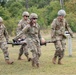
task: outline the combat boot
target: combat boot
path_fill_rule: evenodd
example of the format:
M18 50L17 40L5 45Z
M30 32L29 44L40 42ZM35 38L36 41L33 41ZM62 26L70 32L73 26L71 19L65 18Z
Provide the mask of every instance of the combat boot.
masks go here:
M55 64L56 64L56 58L55 56L52 60L52 63Z
M18 60L24 60L20 57L18 57Z
M14 62L13 61L5 60L7 64L13 64Z
M61 65L62 65L61 60L62 59L58 59L58 64Z
M33 59L30 58L28 58L28 62L29 62Z
M21 53L20 55L19 53L18 60L23 60L21 57Z
M39 69L39 63L36 64Z

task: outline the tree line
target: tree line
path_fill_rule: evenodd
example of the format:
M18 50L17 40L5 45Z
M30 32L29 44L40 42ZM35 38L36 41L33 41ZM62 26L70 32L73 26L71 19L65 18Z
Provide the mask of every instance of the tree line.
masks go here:
M19 21L22 17L23 10L24 11L28 11L30 13L35 12L33 13L37 13L39 17L38 20L39 25L40 23L41 28L48 28L50 25L52 21L57 15L58 10L62 9L61 8L60 4L60 0L0 0L0 15L4 20L4 24L5 24L10 35L15 35L16 31L16 28ZM64 2L64 10L65 10L67 14L66 18L67 18L69 24L74 32L76 32L76 24L75 26L76 22L76 0L63 0Z

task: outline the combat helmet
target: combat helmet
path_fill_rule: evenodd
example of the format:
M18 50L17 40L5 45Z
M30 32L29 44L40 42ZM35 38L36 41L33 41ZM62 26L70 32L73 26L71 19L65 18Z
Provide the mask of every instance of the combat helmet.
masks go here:
M39 16L35 13L31 13L30 15L30 19L35 18L37 19L38 17Z
M58 16L65 16L66 14L65 10L62 9L58 11Z
M1 16L0 18L0 22L3 22L3 20Z
M22 14L22 16L29 16L29 13L26 11L25 10Z

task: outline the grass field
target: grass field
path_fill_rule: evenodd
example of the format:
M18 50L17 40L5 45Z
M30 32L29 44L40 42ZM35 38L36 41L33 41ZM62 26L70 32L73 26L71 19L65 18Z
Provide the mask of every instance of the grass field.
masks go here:
M8 65L5 63L2 51L0 49L0 75L76 75L76 46L75 45L76 43L74 38L72 42L73 44L73 48L72 57L67 56L69 55L68 52L68 45L66 45L66 49L64 59L62 60L63 64L64 65L60 65L56 64L57 65L52 64L52 60L54 52L55 49L53 44L48 44L47 46L43 46L41 47L42 55L40 58L40 68L34 68L31 66L31 62L27 62L27 60L25 56L23 54L22 58L25 60L17 60L18 56L18 54L20 46L11 47L13 46L9 45L9 51L10 57L13 61L14 59L14 64L12 65ZM50 35L46 36L43 37L47 39L50 38ZM31 53L30 51L30 55L31 57ZM66 41L67 43L67 40Z

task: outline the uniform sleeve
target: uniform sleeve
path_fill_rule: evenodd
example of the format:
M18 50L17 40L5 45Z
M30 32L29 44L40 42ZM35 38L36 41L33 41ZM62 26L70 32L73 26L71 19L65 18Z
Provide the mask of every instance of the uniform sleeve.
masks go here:
M40 27L39 25L39 29L38 34L39 39L41 39Z
M55 22L55 18L51 24L51 37L52 39L55 35L55 29L56 25Z
M23 31L20 31L14 39L16 40L20 38L22 35L22 34L27 32L30 27L30 25L25 26L22 30Z
M71 36L72 38L73 36L73 32L70 27L68 23L66 22L65 21L66 29L69 33Z
M17 35L22 29L21 22L21 20L18 24L16 32Z
M6 39L7 42L9 39L8 33L6 27L4 25L4 35Z

